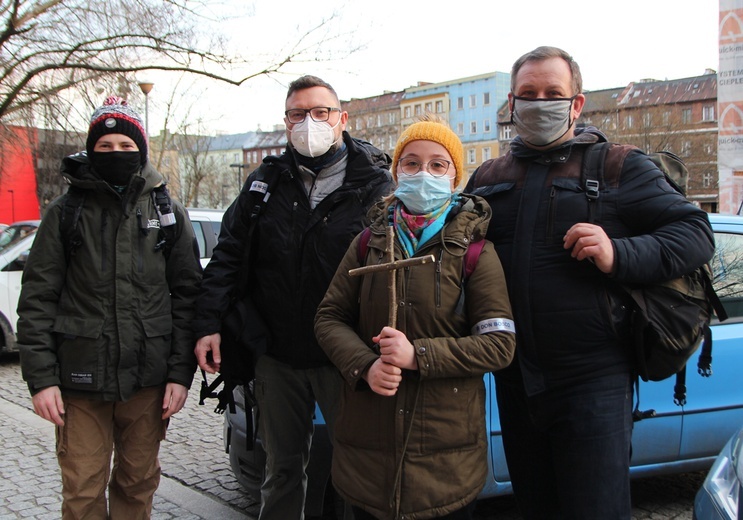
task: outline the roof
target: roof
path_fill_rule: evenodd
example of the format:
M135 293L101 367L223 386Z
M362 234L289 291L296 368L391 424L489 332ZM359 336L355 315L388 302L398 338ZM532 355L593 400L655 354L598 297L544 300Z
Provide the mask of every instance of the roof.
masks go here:
M635 107L645 105L661 105L708 100L717 100L717 73L699 76L665 81L647 80L627 85L618 97L617 104L624 107Z

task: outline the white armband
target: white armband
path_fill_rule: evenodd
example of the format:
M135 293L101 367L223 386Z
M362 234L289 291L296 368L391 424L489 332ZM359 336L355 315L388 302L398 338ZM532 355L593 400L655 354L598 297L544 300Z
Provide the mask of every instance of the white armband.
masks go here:
M491 318L479 322L472 327L472 335L478 335L496 332L508 332L515 333L515 326L513 320L501 318Z

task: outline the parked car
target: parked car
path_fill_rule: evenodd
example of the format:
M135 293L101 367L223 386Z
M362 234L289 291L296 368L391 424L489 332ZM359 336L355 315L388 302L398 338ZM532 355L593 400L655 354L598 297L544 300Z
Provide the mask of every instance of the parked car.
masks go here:
M205 267L211 258L212 252L217 243L221 225L222 218L225 210L216 209L188 208L188 213L194 229L198 245L202 267Z
M17 351L16 339L17 309L18 300L20 295L22 271L36 235L35 233L31 233L8 247L0 251L0 329L2 333L0 337L0 354Z
M711 466L720 450L743 420L743 387L740 383L740 369L743 365L743 217L711 214L710 219L715 232L716 252L712 262L716 289L730 317L723 324L714 319L711 325L713 341L713 376L706 378L698 375L695 368L696 358L692 358L687 371L687 404L678 407L673 401L675 377L659 382L641 382L637 396L641 411L654 410L655 414L634 424L631 477L638 477L704 470ZM254 449L248 449L246 441L254 432L246 432L246 409L256 415L256 409L246 408L243 387L235 389L236 414L225 413L224 443L232 469L237 479L256 500L260 500L260 485L263 479L265 455L258 437ZM488 373L484 378L487 393L486 406L486 423L489 435L488 478L479 498L511 494L512 490L504 455L493 377ZM319 516L332 486L328 486L331 450L321 413L316 406L315 433L308 470L308 484L306 516Z
M27 229L28 235L8 243L8 247L0 250L0 328L2 332L0 339L0 354L16 351L17 304L20 295L22 271L34 240L39 221L27 221L19 224L17 230ZM203 267L208 263L219 234L223 210L189 208L188 212L195 232L200 254L200 261Z
M743 511L740 507L743 499L743 427L741 427L730 439L720 452L709 472L701 488L696 495L693 513L693 520L743 520Z
M36 232L40 222L40 220L28 220L15 222L10 225L6 225L5 228L0 231L0 252L1 252L12 246L28 235Z

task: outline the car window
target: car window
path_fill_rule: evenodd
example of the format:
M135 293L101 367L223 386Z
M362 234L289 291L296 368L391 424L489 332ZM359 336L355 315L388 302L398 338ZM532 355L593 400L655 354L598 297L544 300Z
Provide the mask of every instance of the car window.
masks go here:
M191 220L196 237L199 249L199 254L200 258L206 258L206 245L204 231L202 224L203 222Z
M22 225L12 225L0 232L0 251L6 249L15 244L30 234L36 231L37 227L33 225L28 225L24 224Z
M711 263L714 287L730 318L743 316L743 235L719 232L715 234L716 251Z

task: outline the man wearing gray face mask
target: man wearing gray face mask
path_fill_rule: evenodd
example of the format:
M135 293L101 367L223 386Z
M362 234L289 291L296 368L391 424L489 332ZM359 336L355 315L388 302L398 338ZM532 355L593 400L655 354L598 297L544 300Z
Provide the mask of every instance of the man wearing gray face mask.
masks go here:
M581 178L582 159L588 146L607 139L596 127L576 128L585 100L579 67L569 54L555 47L540 47L519 58L512 67L509 106L518 135L512 142L508 154L480 165L464 190L485 197L494 212L486 237L494 243L505 271L517 334L516 361L496 375L497 397L506 458L518 506L526 520L575 519L629 520L631 516L629 472L634 371L630 354L628 318L623 299L611 281L645 283L675 278L709 261L714 249L713 236L706 214L670 187L652 161L636 147L612 144L608 151L600 190L601 206L594 223L588 223L588 202Z

